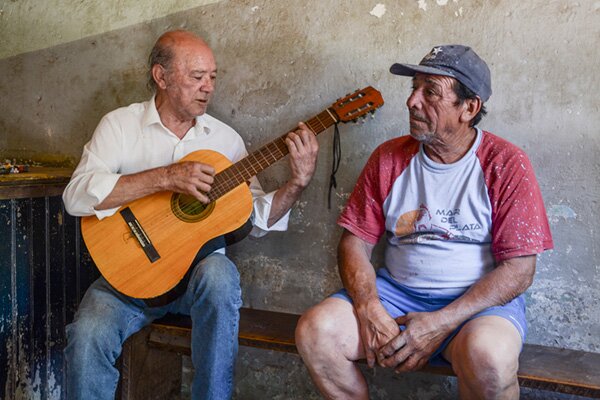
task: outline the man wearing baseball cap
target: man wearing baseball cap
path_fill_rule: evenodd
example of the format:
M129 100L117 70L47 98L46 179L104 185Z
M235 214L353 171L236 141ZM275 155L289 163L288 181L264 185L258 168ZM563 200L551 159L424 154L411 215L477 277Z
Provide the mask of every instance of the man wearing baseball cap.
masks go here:
M486 112L484 104L492 93L489 67L471 48L460 45L435 46L418 64L395 64L389 69L393 74L412 77L413 87L406 103L409 111L410 136L401 136L381 144L370 157L337 223L345 229L338 247L338 264L344 288L311 309L301 318L296 333L298 348L318 389L327 398L368 399L368 387L355 361L366 358L370 368L377 364L401 372L419 369L427 363L450 363L458 378L458 388L461 398L493 398L516 399L520 396L517 375L519 353L526 334L524 291L531 285L535 271L536 255L554 246L541 194L528 158L523 151L503 139L476 127ZM373 266L370 261L373 247L386 234L385 264Z

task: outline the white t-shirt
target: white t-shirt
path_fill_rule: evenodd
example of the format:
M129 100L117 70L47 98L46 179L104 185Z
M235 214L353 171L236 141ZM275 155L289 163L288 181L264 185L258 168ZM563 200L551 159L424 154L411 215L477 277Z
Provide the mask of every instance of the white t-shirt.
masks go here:
M337 223L368 243L375 244L385 232L387 239L385 262L391 276L405 286L441 294L458 295L495 267L496 263L509 258L540 253L553 245L542 197L529 161L524 152L508 142L490 133L478 129L475 142L465 156L453 164L438 164L426 156L422 144L409 136L399 137L380 145L370 157Z

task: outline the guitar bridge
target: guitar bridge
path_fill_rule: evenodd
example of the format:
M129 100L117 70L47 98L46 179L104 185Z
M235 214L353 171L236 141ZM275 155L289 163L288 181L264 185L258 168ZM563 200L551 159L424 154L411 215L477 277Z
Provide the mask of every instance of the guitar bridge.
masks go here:
M144 252L150 261L152 263L161 258L148 236L135 216L129 207L127 207L120 211L121 215L127 224L132 234L136 239L142 248Z

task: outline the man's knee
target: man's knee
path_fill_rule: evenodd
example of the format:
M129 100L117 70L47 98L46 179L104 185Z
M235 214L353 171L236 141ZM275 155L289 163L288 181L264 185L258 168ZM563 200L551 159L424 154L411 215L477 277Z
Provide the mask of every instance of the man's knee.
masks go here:
M489 393L498 393L515 384L517 377L518 361L521 345L520 336L514 327L509 326L510 322L503 320L507 323L493 324L485 326L481 329L469 329L468 325L460 332L453 341L452 362L453 368L459 378L468 382L470 386L478 387Z
M240 283L239 273L235 265L232 261L224 255L220 254L212 254L200 262L193 271L192 280L196 283L208 289L219 289L224 290L230 288L234 288L239 287Z
M328 299L323 302L311 308L303 314L298 323L295 334L297 347L300 354L305 354L317 352L323 355L333 352L340 348L343 337L340 331L340 320L337 316L340 311L334 302L342 300L336 299L332 303L332 299ZM349 308L352 306L348 304Z
M108 324L100 318L84 316L77 319L66 327L67 345L65 349L65 354L84 359L88 359L88 357L97 357L102 354L106 356L110 359L116 359L120 351L122 344L117 328Z
M240 276L235 264L225 256L221 254L212 254L201 261L199 265L193 271L190 284L193 285L196 299L205 303L213 304L217 305L224 302L229 303L233 301L237 306L241 305L241 299Z
M328 326L327 319L323 318L323 312L321 304L319 304L306 311L301 317L296 328L295 334L297 347L300 353L311 350L322 345L323 339L327 337L330 326Z

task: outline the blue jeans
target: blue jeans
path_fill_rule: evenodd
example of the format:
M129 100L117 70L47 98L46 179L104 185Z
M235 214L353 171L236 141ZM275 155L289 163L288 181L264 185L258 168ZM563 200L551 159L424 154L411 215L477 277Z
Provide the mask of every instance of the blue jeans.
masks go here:
M87 291L71 324L66 327L67 341L65 352L67 363L67 392L69 400L114 399L119 376L115 363L127 338L153 321L169 312L190 315L192 320L192 360L195 370L192 391L192 399L228 399L232 396L234 367L238 346L239 309L242 303L239 274L234 264L224 254L214 253L204 259L195 266L186 292L174 302L162 307L147 307L143 301L122 295L114 289L102 278L94 282Z

